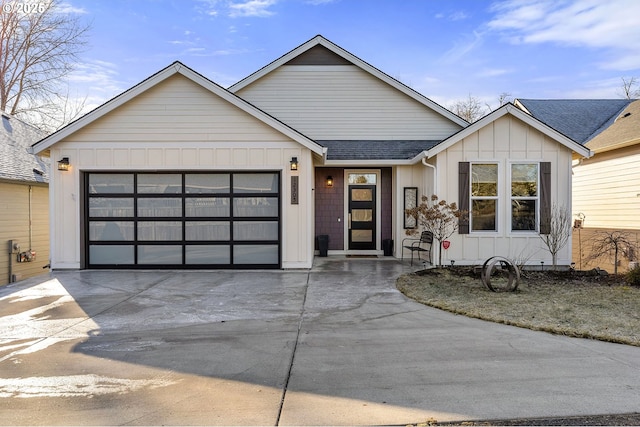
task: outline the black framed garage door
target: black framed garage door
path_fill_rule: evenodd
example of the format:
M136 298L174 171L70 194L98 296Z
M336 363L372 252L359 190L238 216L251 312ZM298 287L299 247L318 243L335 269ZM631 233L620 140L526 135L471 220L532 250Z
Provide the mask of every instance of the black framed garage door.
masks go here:
M84 174L86 227L84 231L86 244L85 263L88 268L263 268L279 268L281 264L280 172L172 172L152 173L130 172Z

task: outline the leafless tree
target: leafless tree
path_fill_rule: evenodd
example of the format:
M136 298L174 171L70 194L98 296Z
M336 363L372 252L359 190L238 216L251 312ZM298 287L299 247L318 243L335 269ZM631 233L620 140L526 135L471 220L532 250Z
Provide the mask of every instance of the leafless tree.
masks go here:
M469 94L468 98L464 100L458 101L452 105L451 109L454 113L470 123L474 122L485 115L487 111L486 107L483 105L479 99Z
M429 231L433 233L433 237L437 240L439 248L444 240L453 235L458 228L458 218L464 213L457 208L456 203L448 203L444 200L439 200L438 196L432 195L430 199L426 196L422 196L420 204L412 209L407 209L405 213L415 218L422 229ZM438 266L442 266L442 250L439 250L439 255ZM418 230L407 230L407 234L413 234Z
M571 213L563 206L553 205L551 207L550 216L546 219L547 224L541 224L541 228L548 230L548 233L539 235L552 257L552 263L554 270L557 266L557 255L559 251L565 247L568 243L572 233Z
M624 254L635 254L635 245L632 237L629 232L618 231L597 230L592 238L592 248L591 253L588 258L588 261L592 261L604 256L613 256L614 274L618 274L618 264L620 256Z
M636 99L640 97L640 83L636 77L628 77L630 78L621 77L622 83L620 88L622 96L626 99Z
M56 120L69 120L68 114L78 107L69 103L65 79L78 61L78 56L84 48L89 26L82 23L77 15L63 11L58 0L44 0L37 2L0 0L0 90L0 110L22 118L38 126L50 129Z
M499 95L498 99L499 107L500 107L510 102L513 98L511 94L507 92L503 92Z

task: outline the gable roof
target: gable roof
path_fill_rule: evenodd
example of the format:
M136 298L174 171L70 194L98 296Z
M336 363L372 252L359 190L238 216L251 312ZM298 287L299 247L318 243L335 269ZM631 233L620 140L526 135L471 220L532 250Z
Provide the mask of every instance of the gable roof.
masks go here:
M416 162L420 161L423 157L430 158L447 149L458 142L503 116L509 114L515 117L566 147L584 157L591 157L592 154L590 150L544 123L532 116L526 113L511 103L507 103L472 124L446 139L432 148L423 152L412 161Z
M0 136L0 162L3 166L0 169L0 179L7 180L25 182L48 183L50 171L50 160L42 158L31 153L30 145L37 141L45 136L44 132L8 114L2 113L1 117Z
M632 145L640 144L640 100L635 100L627 105L627 107L623 110L613 120L608 122L608 126L586 143L587 147L596 152L602 152L625 147Z
M289 63L310 65L321 63L326 64L328 60L333 64L349 64L354 65L436 112L453 122L463 127L469 125L466 121L452 112L376 68L328 40L320 35L318 35L292 50L249 76L229 87L230 91L234 93L253 83L281 66Z
M624 99L562 99L552 100L518 99L514 102L521 109L537 119L581 144L585 144L613 123L614 119L633 101Z
M38 142L33 145L35 152L41 152L122 105L172 76L179 74L192 81L278 131L309 149L313 152L322 156L326 155L326 150L309 138L263 111L210 80L178 61L175 62L105 103L68 125Z

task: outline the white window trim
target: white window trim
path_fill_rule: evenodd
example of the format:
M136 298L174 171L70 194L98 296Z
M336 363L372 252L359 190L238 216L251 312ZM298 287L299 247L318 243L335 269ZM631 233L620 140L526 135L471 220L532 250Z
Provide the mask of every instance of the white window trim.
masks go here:
M540 229L540 210L541 206L540 193L540 165L541 161L533 160L520 160L516 161L510 161L508 167L507 187L508 195L507 213L508 218L507 225L507 230L509 234L518 235L525 235L538 234ZM531 165L535 164L537 168L537 172L536 177L537 181L536 185L537 191L537 196L533 197L518 197L512 196L511 188L512 180L512 165ZM535 230L512 230L512 213L511 204L514 199L523 200L536 200L536 221Z
M502 193L501 177L503 174L503 166L501 162L494 159L489 160L477 160L469 162L469 232L470 234L483 235L495 235L499 232L502 221L501 197ZM477 165L480 164L493 164L497 165L497 181L496 186L497 192L497 196L485 196L474 198L472 189L473 177L473 165ZM496 200L495 225L495 230L473 230L473 200L488 200L490 199Z

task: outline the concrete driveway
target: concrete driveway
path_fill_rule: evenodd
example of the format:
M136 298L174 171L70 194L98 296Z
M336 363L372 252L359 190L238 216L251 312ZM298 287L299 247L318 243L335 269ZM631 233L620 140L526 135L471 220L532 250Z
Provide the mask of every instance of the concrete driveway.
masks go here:
M320 258L312 270L241 272L85 271L63 272L0 287L0 423L7 425L186 425L356 425L421 423L431 419L443 421L629 413L640 411L640 348L564 337L480 321L435 310L410 301L395 289L394 279L411 267L396 260Z

